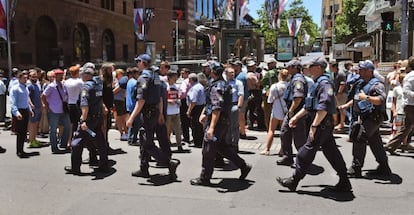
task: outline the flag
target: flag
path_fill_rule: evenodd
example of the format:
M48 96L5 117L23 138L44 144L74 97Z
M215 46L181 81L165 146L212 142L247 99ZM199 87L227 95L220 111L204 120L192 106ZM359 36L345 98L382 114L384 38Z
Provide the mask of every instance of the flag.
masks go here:
M144 27L143 12L143 8L135 8L137 9L133 9L134 15L134 31L138 39L144 40Z
M215 43L216 39L216 38L215 34L208 34L210 46L213 47Z
M309 45L310 40L310 36L305 29L303 37L303 41L305 45Z
M277 21L277 25L279 29L280 27L280 18L282 14L283 13L288 1L289 0L278 0L279 2L279 6L278 13L279 15Z
M5 40L7 40L7 27L6 6L5 1L7 0L1 0L0 3L0 37L4 39Z
M289 18L288 20L287 18L287 23L289 31L289 35L291 36L295 36L296 37L298 33L302 22L302 18Z
M241 4L240 11L240 20L242 20L249 12L249 1L247 0L240 0L240 6Z
M276 29L280 28L280 19L288 0L266 0L265 5L265 9L266 7L268 21L272 29Z

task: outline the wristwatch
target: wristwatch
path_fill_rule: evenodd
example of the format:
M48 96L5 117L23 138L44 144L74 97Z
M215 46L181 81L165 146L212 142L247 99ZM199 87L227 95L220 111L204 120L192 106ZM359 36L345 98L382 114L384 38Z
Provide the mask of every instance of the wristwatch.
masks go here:
M370 96L367 96L366 99L368 102L370 98Z

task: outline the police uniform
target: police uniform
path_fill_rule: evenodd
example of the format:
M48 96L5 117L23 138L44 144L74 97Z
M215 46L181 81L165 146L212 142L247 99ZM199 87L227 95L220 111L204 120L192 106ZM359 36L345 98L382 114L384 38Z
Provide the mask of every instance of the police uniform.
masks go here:
M80 173L80 168L82 161L82 152L84 147L88 148L90 152L90 162L93 162L96 156L95 151L96 151L95 146L98 150L99 158L99 166L98 170L108 171L108 147L105 140L103 132L101 128L103 121L103 100L102 98L103 86L102 82L99 77L95 76L93 79L89 80L84 83L82 88L80 100L80 104L81 108L86 106L88 109L87 119L85 121L88 128L96 134L94 136L87 132L78 128L79 138L81 138L80 142L72 141L71 165L71 171L74 173Z
M356 92L364 91L365 94L369 96L380 96L382 104L377 106L372 104L367 100L359 100L358 93L355 94L353 104L353 114L358 115L362 122L362 131L361 135L351 134L353 145L353 151L352 149L353 159L352 166L348 171L349 174L356 177L361 177L361 168L363 167L366 154L366 144L370 145L371 150L380 167L379 171L384 170L382 173L390 174L391 170L389 169L387 156L382 144L379 128L384 119L386 94L384 84L379 80L373 77L370 81L357 86Z
M304 178L315 157L318 150L321 146L324 155L335 170L340 178L340 181L336 187L342 191L350 191L351 187L347 174L346 166L343 158L337 147L333 134L333 128L334 128L332 115L336 112L336 106L333 88L333 84L330 80L329 76L325 75L320 75L310 89L304 107L310 116L315 116L317 111L327 111L327 114L316 128L313 141L308 137L306 143L300 148L296 157L296 168L291 178L284 179L278 178L278 182L292 190L296 189L297 183Z
M284 158L277 162L278 165L289 165L293 164L292 139L293 138L296 149L299 150L305 142L307 137L306 128L306 119L305 117L298 120L295 128L290 128L289 123L290 117L288 112L283 121L281 128L281 146L283 150ZM288 108L289 109L294 99L299 97L303 98L301 102L298 106L292 115L296 114L303 106L305 101L305 97L308 90L307 83L305 77L298 71L292 78L283 96Z
M232 105L231 98L231 90L224 80L219 79L212 82L206 91L206 105L205 112L207 119L203 143L202 156L203 154L202 163L202 170L199 178L193 179L189 182L193 185L208 185L212 176L214 168L214 160L216 156L216 153L220 153L224 157L231 161L238 167L241 169L241 175L238 179L245 179L251 168L237 153L231 146L226 137L228 132L229 120ZM212 114L214 110L220 110L220 115L213 133L214 136L212 140L208 139L207 134L210 125Z
M171 160L168 152L159 149L154 143L154 133L157 126L160 112L159 111L159 106L162 89L161 82L158 74L149 69L145 69L137 81L137 100L145 100L145 103L138 117L140 117L143 124L139 132L140 140L140 170L132 173L133 176L144 177L149 177L149 172L148 172L150 157L154 157L156 161L162 164L169 164L170 176L172 179L176 179L175 170L179 163Z

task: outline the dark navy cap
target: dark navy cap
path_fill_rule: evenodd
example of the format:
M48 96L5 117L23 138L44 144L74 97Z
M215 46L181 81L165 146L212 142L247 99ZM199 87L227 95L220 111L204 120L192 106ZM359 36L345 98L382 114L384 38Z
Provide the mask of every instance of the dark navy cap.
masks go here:
M287 63L286 62L286 67L292 67L301 68L302 66L301 62L299 60L293 59L295 60L292 60Z
M304 64L306 64L310 66L318 65L324 68L326 68L328 64L324 57L316 57L312 59L308 62Z
M367 61L360 62L358 65L359 69L366 69L374 71L375 70L375 66L374 65L370 60L365 60Z
M148 63L152 62L151 61L151 59L150 55L146 54L142 54L140 55L133 60L138 61L142 61Z

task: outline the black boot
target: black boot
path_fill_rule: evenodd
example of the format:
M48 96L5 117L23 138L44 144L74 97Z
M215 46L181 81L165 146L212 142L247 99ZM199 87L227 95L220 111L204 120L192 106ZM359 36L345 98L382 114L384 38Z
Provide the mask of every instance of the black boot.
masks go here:
M352 166L347 170L347 175L348 173L349 177L358 178L362 178L362 172L360 167Z
M381 176L389 176L393 173L392 172L388 164L389 163L384 163L386 164L381 164L374 170L369 172L369 174Z
M346 177L341 177L338 183L334 186L329 187L327 188L335 192L351 192L352 190L352 186L348 178Z
M276 179L278 183L284 187L288 188L291 191L295 191L299 182L299 180L294 178L293 175L292 177L286 178L281 178L279 177Z

